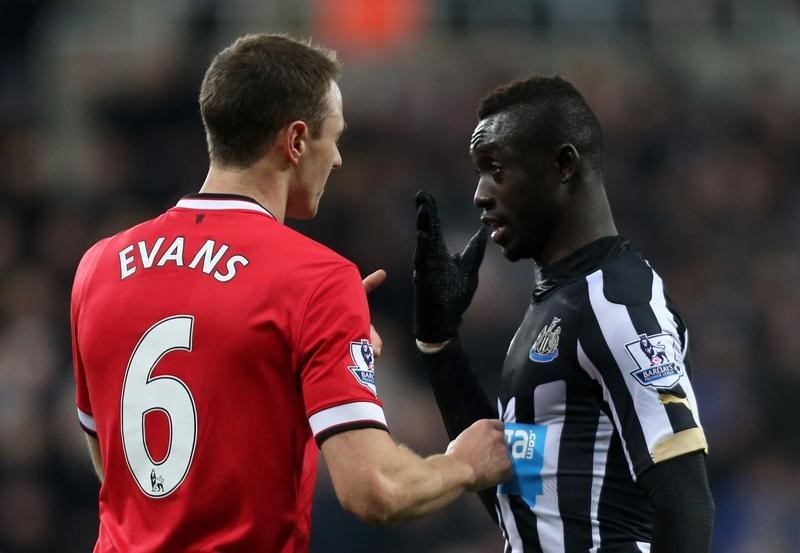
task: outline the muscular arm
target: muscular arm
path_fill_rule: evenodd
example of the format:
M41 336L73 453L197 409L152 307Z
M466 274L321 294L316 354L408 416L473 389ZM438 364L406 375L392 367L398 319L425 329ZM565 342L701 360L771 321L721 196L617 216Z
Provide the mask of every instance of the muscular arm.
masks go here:
M710 546L714 515L714 504L708 484L705 460L705 455L700 451L679 456L659 463L644 472L640 477L638 482L643 491L649 496L654 508L654 527L650 553L708 553Z
M448 436L452 439L478 419L498 418L498 414L489 401L483 389L469 366L469 362L463 350L460 339L456 338L438 352L430 354L419 353L429 377L436 401L444 422ZM492 518L497 521L495 502L496 493L493 488L478 492L479 497Z
M104 478L102 460L98 441L96 437L86 434L86 438L93 466L96 473L101 483L103 482Z
M362 429L349 431L334 435L324 441L321 449L330 473L337 496L344 507L365 522L384 523L416 518L445 506L466 491L475 491L495 484L510 476L510 464L503 439L502 425L497 421L484 421L477 423L451 443L447 453L423 458L392 440L387 432L376 429Z

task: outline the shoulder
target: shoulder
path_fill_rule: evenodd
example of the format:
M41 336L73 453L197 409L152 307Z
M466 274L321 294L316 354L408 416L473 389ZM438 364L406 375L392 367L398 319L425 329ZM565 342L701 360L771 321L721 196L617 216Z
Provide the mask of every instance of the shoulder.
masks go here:
M653 269L639 253L634 251L626 251L607 259L601 266L599 271L593 274L602 278L602 288L605 299L611 303L625 305L639 305L649 303L652 297L654 274Z

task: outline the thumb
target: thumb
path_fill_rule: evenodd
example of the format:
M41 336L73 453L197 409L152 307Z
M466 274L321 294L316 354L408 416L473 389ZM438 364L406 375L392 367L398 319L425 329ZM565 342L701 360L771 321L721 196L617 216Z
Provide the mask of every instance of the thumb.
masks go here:
M467 274L472 274L476 273L482 262L484 256L489 234L489 228L482 225L478 230L471 238L467 244L461 255L462 258L461 265Z
M387 279L387 274L385 270L381 269L375 271L363 279L362 282L366 294L368 294L383 283Z

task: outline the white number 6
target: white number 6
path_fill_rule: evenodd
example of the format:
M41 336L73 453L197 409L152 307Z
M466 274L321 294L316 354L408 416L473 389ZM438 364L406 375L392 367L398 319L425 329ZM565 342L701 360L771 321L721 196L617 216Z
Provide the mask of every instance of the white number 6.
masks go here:
M159 361L170 352L177 349L191 351L194 317L186 315L165 318L146 331L135 348L129 361L122 390L121 411L121 421L123 448L131 472L143 493L152 498L160 498L169 495L184 481L192 462L197 436L197 416L194 400L186 384L175 376L150 376ZM160 410L166 413L170 426L168 450L165 458L159 463L153 462L145 442L144 422L146 414L154 410Z

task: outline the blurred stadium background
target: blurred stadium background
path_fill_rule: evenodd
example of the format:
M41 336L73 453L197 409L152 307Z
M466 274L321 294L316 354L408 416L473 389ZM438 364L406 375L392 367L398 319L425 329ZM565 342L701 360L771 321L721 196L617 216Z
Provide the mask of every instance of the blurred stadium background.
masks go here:
M648 254L689 323L703 421L711 442L710 473L717 506L714 553L777 553L798 551L800 540L800 439L796 420L800 385L800 249L800 44L798 3L761 0L506 0L490 2L479 0L1 0L0 5L0 552L90 552L97 531L96 484L75 415L69 351L68 304L72 275L80 255L94 241L166 209L201 184L208 166L195 97L206 65L217 50L243 32L286 31L336 47L346 64L342 84L349 129L342 142L343 168L331 176L319 218L295 226L357 262L364 273L386 267L390 280L370 297L374 319L386 342L377 377L394 436L424 454L440 451L447 443L440 419L416 359L411 332L410 261L413 249L414 191L425 186L439 198L448 239L459 248L479 222L471 201L475 181L466 152L478 100L494 85L535 72L558 73L575 83L598 113L607 134L606 180L619 229ZM314 512L313 552L500 552L500 537L474 497L466 497L434 517L389 528L366 527L341 510L321 468ZM491 392L509 340L526 307L534 273L531 263L508 264L491 245L464 332L476 368Z

